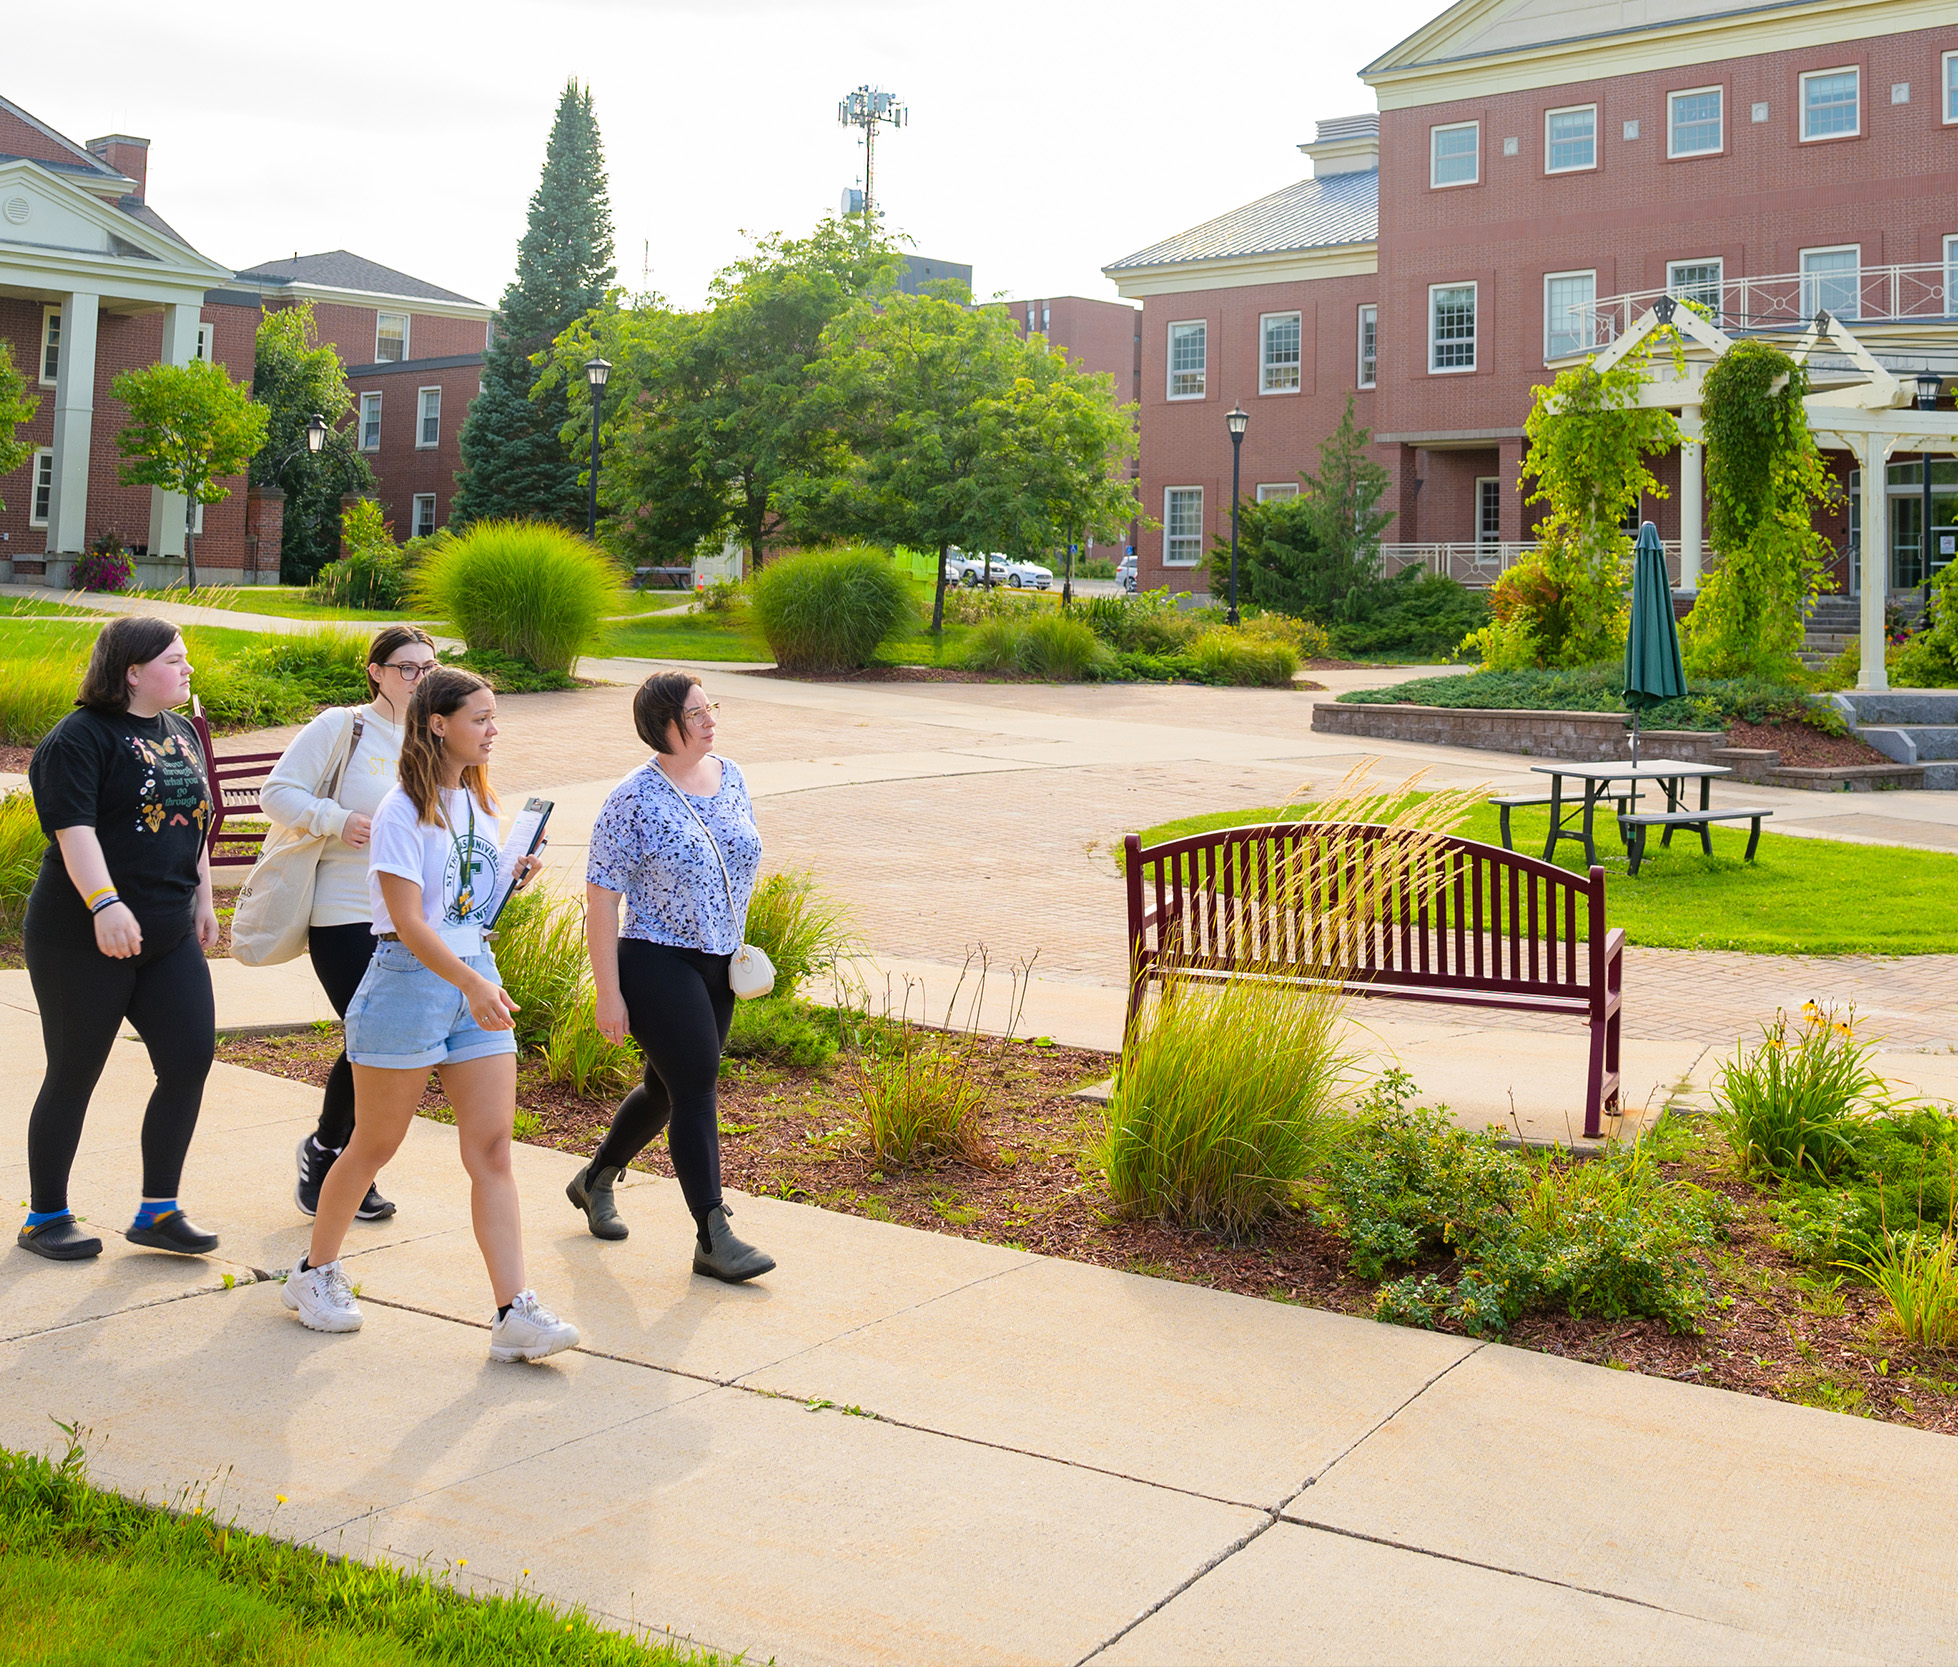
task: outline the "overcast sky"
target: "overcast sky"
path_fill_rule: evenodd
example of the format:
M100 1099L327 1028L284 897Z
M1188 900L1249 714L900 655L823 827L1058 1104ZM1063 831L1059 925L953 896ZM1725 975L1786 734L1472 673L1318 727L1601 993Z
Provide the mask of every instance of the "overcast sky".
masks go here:
M481 0L469 6L397 0L219 10L199 26L149 0L92 0L84 40L68 6L24 8L10 18L2 93L78 142L115 131L151 138L149 201L199 249L229 266L341 247L493 304L508 281L557 96L568 76L590 83L605 144L622 282L637 290L648 261L651 286L679 304L698 305L712 272L744 252L744 232L807 231L862 174L861 146L835 123L836 101L860 83L882 84L908 102L912 125L880 136L877 177L885 218L924 254L972 264L978 294L1115 296L1101 265L1305 176L1314 120L1373 109L1356 71L1444 8L1443 0L1241 0L1215 9L1147 0L1120 6L1065 0L983 8L931 0Z

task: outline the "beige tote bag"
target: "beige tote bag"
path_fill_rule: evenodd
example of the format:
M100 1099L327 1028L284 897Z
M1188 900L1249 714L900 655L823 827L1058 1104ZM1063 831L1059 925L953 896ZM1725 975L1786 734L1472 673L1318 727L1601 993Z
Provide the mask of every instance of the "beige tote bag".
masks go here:
M274 828L239 894L232 921L231 957L251 967L278 965L295 959L306 950L319 861L330 835L315 835L288 828ZM364 728L365 715L357 710L326 780L317 788L316 797L334 799Z

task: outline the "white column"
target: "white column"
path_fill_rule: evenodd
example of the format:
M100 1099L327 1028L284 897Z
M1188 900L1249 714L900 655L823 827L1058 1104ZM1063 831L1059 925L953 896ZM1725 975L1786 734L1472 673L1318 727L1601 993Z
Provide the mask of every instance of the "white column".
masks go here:
M1860 544L1861 548L1860 650L1859 691L1882 691L1888 688L1885 660L1886 637L1885 624L1888 583L1889 539L1887 504L1887 458L1891 442L1874 433L1863 435L1858 449L1862 475Z
M183 496L152 487L147 544L150 560L183 558L185 552L186 500ZM194 357L201 306L197 304L171 304L164 308L161 350L158 363L183 367Z
M1680 448L1681 508L1681 566L1680 587L1685 592L1696 593L1700 585L1702 570L1703 524L1703 433L1699 406L1682 407L1679 424L1682 440Z
M90 461L99 295L78 290L63 299L53 430L53 477L46 550L50 555L80 555L86 548L87 491Z

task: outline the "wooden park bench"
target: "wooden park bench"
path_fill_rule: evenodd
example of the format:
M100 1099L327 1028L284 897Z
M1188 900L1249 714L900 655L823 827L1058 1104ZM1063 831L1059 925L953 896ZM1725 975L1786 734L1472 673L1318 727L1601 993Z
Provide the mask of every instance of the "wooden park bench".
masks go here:
M1605 929L1604 870L1593 865L1585 878L1530 856L1451 836L1429 835L1439 881L1355 927L1348 918L1334 975L1306 900L1280 877L1307 871L1334 878L1380 839L1405 837L1397 830L1370 825L1287 823L1215 830L1144 848L1133 834L1125 842L1131 977L1127 1031L1134 1032L1149 982L1174 979L1219 983L1238 977L1320 986L1332 983L1354 995L1567 1015L1589 1024L1590 1046L1584 1106L1586 1138L1599 1138L1604 1113L1619 1102L1623 931Z
M213 816L208 838L211 868L250 867L256 862L266 834L258 793L282 755L280 751L219 757L215 752L209 725L199 706L194 700L191 721L202 747L213 800ZM258 827L226 829L228 823L259 821Z
M1710 824L1717 821L1750 821L1750 834L1743 861L1754 861L1760 836L1762 819L1773 814L1770 808L1742 807L1715 811L1709 808L1649 813L1620 811L1618 819L1626 839L1629 875L1636 875L1645 854L1647 830L1652 827L1662 828L1661 844L1668 846L1675 828L1694 827L1700 834L1703 852L1712 855Z
M640 566L635 568L635 581L643 588L652 589L691 590L694 586L694 569L689 566Z

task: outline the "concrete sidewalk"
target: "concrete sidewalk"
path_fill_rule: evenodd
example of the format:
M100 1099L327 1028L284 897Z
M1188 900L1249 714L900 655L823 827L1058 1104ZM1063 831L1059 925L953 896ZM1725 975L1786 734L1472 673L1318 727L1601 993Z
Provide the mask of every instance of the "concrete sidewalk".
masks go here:
M742 1229L780 1258L775 1275L735 1290L689 1276L685 1212L672 1183L635 1176L620 1199L634 1236L601 1246L561 1197L575 1158L519 1147L533 1283L583 1328L584 1348L534 1369L486 1361L487 1297L451 1129L421 1120L386 1179L400 1215L354 1230L348 1254L369 1320L353 1338L303 1331L261 1275L298 1257L308 1228L291 1203L292 1149L317 1105L304 1086L218 1066L184 1183L186 1203L225 1243L208 1263L135 1251L113 1234L99 1263L64 1267L5 1253L0 1443L37 1450L59 1443L51 1418L80 1423L98 1481L157 1499L206 1485L219 1514L331 1549L452 1569L484 1590L524 1585L603 1616L786 1662L1933 1661L1948 1658L1958 1593L1943 1517L1958 1480L1958 1444L1941 1436L1063 1262L760 1198L734 1200ZM138 1189L137 1114L150 1081L141 1048L117 1045L76 1169L76 1207L106 1229L121 1225ZM0 1003L0 1154L20 1153L40 1048L32 1014Z

